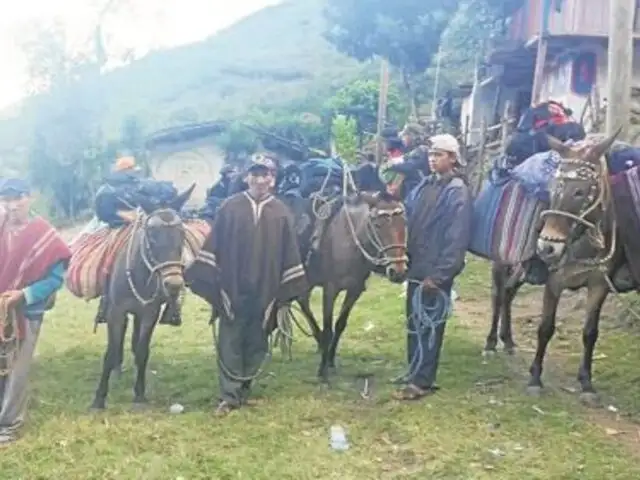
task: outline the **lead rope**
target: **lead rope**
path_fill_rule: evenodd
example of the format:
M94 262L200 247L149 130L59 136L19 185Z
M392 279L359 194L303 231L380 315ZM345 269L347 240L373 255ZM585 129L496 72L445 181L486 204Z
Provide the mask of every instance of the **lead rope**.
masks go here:
M411 298L412 312L408 319L408 335L416 337L416 349L409 363L408 370L405 374L399 376L392 380L393 383L403 383L410 382L418 372L422 365L425 353L425 346L428 352L435 348L436 334L436 329L441 325L445 324L451 313L451 302L449 296L442 290L438 288L432 302L425 304L423 295L424 293L421 282L414 280L408 282L417 285ZM422 341L424 336L427 331L429 336L426 347Z
M17 357L19 344L18 336L19 326L19 318L15 308L9 308L6 298L0 297L0 377L6 377L11 373ZM7 329L11 332L7 335Z

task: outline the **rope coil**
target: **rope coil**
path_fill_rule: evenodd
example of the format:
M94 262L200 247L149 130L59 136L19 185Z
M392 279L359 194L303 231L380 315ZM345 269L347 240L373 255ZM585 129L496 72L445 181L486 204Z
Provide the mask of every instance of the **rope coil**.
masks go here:
M410 280L409 282L417 285L413 293L411 300L411 313L408 319L409 326L408 330L408 334L416 337L416 349L410 361L407 373L399 376L392 381L395 383L406 382L410 381L418 372L424 359L425 351L431 351L435 347L436 335L436 329L441 325L445 324L451 313L451 301L449 295L441 289L436 290L436 294L431 296L431 301L425 303L424 292L421 282ZM427 331L429 335L426 350L422 340Z

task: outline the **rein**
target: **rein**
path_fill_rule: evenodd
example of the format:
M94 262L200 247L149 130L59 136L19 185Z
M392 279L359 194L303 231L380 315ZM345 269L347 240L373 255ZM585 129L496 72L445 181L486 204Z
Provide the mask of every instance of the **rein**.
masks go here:
M128 243L126 255L126 268L125 272L130 289L135 298L141 305L145 306L149 305L162 296L161 274L164 273L166 277L182 275L183 267L182 259L178 261L157 262L153 257L146 229L146 226L150 216L146 215L139 211L134 224L132 233ZM143 262L149 273L146 284L148 286L155 277L156 282L156 287L151 297L147 299L143 298L136 287L133 277L133 271L132 264L134 247L138 237L139 232L141 236L141 240L139 245L139 252ZM185 227L179 227L184 230Z
M406 254L400 257L390 257L386 255L388 251L399 247L406 251L406 245L396 244L384 245L378 233L372 220L380 216L406 215L403 207L391 210L382 210L373 215L369 212L365 225L366 239L363 243L359 237L352 218L346 207L345 214L353 242L368 262L376 267L385 266L408 259ZM351 173L347 168L343 168L342 193L340 197L331 198L321 194L325 189L330 179L331 171L328 171L323 181L320 191L314 195L312 206L312 212L319 220L327 220L330 214L331 206L340 199L347 200L349 191L359 192ZM375 251L374 255L370 254L366 247L367 242Z

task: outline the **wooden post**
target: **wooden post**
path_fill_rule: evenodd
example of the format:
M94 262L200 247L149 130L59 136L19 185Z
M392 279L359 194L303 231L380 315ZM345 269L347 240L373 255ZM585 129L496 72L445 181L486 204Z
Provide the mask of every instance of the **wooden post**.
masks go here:
M533 82L531 100L531 106L534 106L539 103L541 94L544 69L547 53L547 45L548 41L545 34L541 34L538 40L536 59Z
M630 104L633 52L633 28L636 0L611 0L609 26L607 100L606 123L606 135L612 135L618 128L622 127L620 138L625 140L629 132L630 118Z
M509 116L510 106L510 101L506 101L503 116L501 120L501 143L500 150L503 156L506 152L506 148L509 135L510 120Z
M485 147L487 139L487 124L486 120L483 115L481 120L480 133L480 143L478 149L478 179L474 196L477 197L481 190L484 179L485 157Z
M546 63L548 39L548 23L551 6L551 0L543 0L540 15L536 60L532 89L531 102L531 106L535 106L540 100L545 63Z
M388 94L389 78L388 61L383 58L381 62L379 100L378 111L376 143L376 164L380 165L382 161L383 147L382 136L382 132L384 128L386 117Z

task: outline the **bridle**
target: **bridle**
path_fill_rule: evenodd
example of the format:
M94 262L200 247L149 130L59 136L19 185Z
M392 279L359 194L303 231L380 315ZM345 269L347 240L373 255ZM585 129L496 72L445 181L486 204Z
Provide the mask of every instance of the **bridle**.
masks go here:
M591 243L600 250L604 250L606 246L605 238L602 229L602 220L594 221L590 219L593 213L598 211L604 216L610 204L611 195L608 177L608 167L605 160L600 158L598 164L580 159L569 159L563 158L556 173L552 199L561 202L568 182L579 181L588 184L588 190L577 214L550 208L541 212L540 217L541 221L550 216L556 216L571 220L573 222L569 233L564 241L566 248L571 243L579 226L585 227ZM616 234L616 223L614 218L609 250L603 257L590 259L574 259L579 263L591 265L602 265L611 260L615 252L617 239ZM541 235L541 240L554 241L559 240ZM576 167L566 171L561 168L563 165Z
M406 253L407 247L406 242L403 244L397 244L393 243L385 245L381 239L376 226L376 220L383 218L391 220L397 216L402 216L405 220L405 239L407 238L406 225L406 212L403 205L399 204L396 208L390 209L384 209L370 208L367 214L364 227L364 232L366 236L363 242L359 236L347 207L345 210L345 214L353 240L356 245L367 261L377 267L386 267L399 262L407 262L408 258ZM402 256L389 256L388 252L395 249L400 249L404 252ZM367 246L372 247L374 251L373 255L367 250Z
M167 208L155 211L152 215L144 214L140 209L133 225L133 229L128 243L126 257L126 268L125 272L131 292L141 305L145 306L151 304L163 295L162 280L173 277L178 276L182 277L183 273L184 265L181 259L177 261L169 261L159 262L154 258L148 235L149 221L154 217L159 216L163 213L169 213L175 215L175 220L166 223L161 227L166 228L178 228L184 232L184 228L180 217L172 210ZM149 272L146 283L147 287L155 278L156 286L151 297L147 299L143 298L136 287L133 278L133 271L132 264L134 248L138 237L138 233L140 234L139 247L139 254L146 268Z

